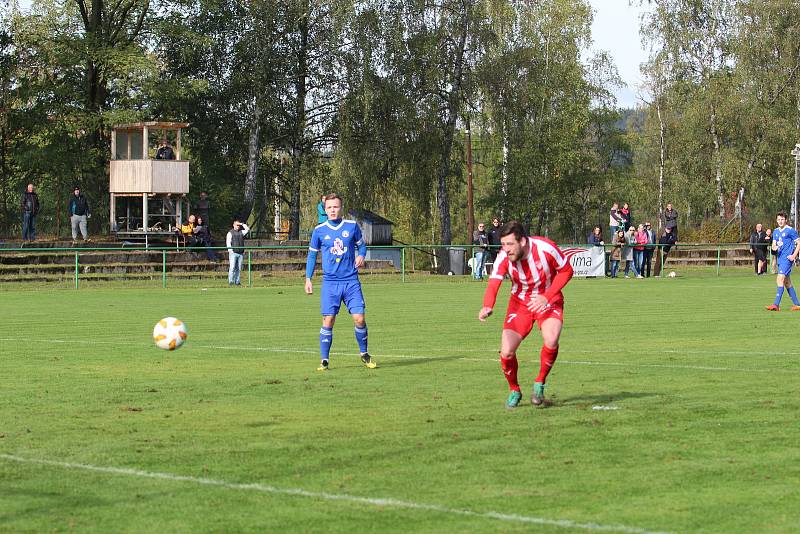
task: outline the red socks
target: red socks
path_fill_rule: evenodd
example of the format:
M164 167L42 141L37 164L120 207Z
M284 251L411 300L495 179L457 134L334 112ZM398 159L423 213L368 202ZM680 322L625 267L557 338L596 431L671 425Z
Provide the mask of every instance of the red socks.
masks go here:
M559 347L550 348L543 344L540 355L540 370L538 375L535 380L535 382L539 382L544 384L549 373L557 357Z
M520 391L520 387L517 380L518 362L515 354L511 358L501 358L500 361L505 377L509 384L510 389L513 390Z

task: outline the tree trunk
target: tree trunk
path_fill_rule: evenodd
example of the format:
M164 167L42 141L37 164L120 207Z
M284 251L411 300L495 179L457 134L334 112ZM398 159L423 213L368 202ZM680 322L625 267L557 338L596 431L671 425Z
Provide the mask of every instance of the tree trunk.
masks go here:
M239 216L241 221L247 221L252 213L255 197L255 192L258 174L260 154L260 129L261 125L260 116L261 110L257 99L255 100L250 130L248 146L248 162L244 185L243 199Z
M292 175L289 220L289 240L299 240L300 230L301 174L302 164L305 148L305 133L307 116L306 101L307 95L309 18L310 8L307 1L304 4L304 16L301 16L298 27L300 38L297 61L297 75L295 81L295 127L292 154Z
M441 148L438 174L436 199L440 217L440 242L444 245L450 245L452 241L452 235L447 180L451 171L450 162L457 118L461 110L464 59L468 29L468 14L464 5L463 9L460 33L456 50L455 66L453 76L452 87L447 100L447 118L443 126L444 130L443 144ZM440 268L444 273L450 270L448 254L443 254Z
M710 119L711 133L714 147L713 154L713 158L715 169L715 176L717 200L720 219L724 219L726 215L724 199L724 190L722 182L722 167L721 150L717 128L717 124L716 106L712 101Z
M665 159L665 127L662 115L660 98L656 98L656 106L659 123L660 132L659 139L660 148L659 171L658 194L658 233L661 233L662 224L664 209L663 199L664 181Z

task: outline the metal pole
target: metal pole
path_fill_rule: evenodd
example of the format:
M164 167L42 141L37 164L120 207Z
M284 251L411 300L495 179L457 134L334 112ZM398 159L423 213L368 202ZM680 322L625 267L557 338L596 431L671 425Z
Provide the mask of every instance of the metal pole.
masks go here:
M405 280L405 247L401 247L401 280L404 284Z
M75 264L74 281L74 285L75 289L79 289L79 260L78 253L75 253Z
M721 251L721 245L718 245L717 258L717 260L716 273L718 277L720 275L720 271Z
M252 254L252 250L248 250L248 287L252 287L252 271L251 264Z
M162 250L162 288L166 289L166 250Z

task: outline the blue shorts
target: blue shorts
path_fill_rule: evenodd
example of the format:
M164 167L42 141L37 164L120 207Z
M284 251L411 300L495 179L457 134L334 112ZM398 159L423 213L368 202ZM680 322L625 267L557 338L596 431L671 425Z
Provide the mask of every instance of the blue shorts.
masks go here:
M790 275L794 263L787 258L778 258L778 274L788 276Z
M338 314L342 302L344 302L350 314L363 314L365 311L365 303L361 288L360 280L355 280L340 282L323 281L321 292L321 312L323 316L334 316Z

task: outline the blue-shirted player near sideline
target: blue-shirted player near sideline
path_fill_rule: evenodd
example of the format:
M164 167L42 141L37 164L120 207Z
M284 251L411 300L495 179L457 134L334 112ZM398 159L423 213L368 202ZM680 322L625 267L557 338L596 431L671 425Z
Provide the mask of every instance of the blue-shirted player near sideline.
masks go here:
M796 229L786 225L787 217L785 212L778 212L776 219L778 226L772 233L772 250L776 253L778 269L777 280L777 291L774 303L765 308L770 311L781 311L779 306L785 289L793 301L792 311L800 311L800 302L794 289L790 276L792 267L797 259L800 248L800 240Z
M308 295L313 293L312 279L318 252L322 253L322 264L323 278L321 298L322 327L320 331L320 343L321 363L318 370L325 371L329 370L330 352L333 336L333 327L342 302L344 302L355 323L355 337L359 347L362 363L368 368L376 368L377 364L368 353L368 333L365 317L365 304L357 271L364 264L366 249L360 228L355 221L341 219L342 199L336 193L325 196L325 211L329 219L315 227L310 241L306 269L305 291Z

